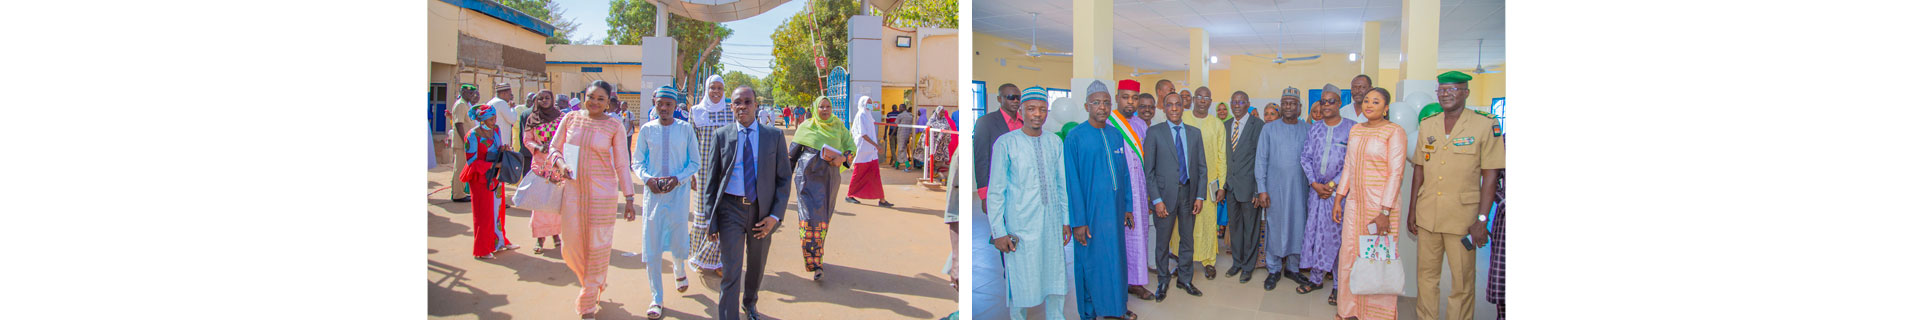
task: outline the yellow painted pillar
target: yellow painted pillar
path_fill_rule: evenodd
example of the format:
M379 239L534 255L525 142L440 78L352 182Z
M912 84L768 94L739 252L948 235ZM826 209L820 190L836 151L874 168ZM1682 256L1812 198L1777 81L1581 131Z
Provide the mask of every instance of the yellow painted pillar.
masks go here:
M1440 0L1403 0L1403 14L1401 36L1403 40L1402 51L1405 57L1401 71L1404 79L1417 80L1433 80L1437 75L1437 52L1440 15Z
M1116 86L1113 78L1113 4L1111 0L1073 0L1071 29L1073 33L1072 52L1072 77L1069 82L1070 97L1052 102L1049 118L1042 130L1049 132L1057 132L1067 123L1084 123L1090 116L1084 108L1087 87L1096 79L1106 85L1110 93Z
M1363 29L1361 43L1361 49L1359 53L1361 66L1361 73L1377 78L1380 74L1379 64L1380 38L1381 23L1378 21L1368 21L1363 24Z
M1210 38L1206 31L1200 28L1188 28L1189 38L1189 63L1188 82L1185 88L1195 88L1208 85L1209 74Z

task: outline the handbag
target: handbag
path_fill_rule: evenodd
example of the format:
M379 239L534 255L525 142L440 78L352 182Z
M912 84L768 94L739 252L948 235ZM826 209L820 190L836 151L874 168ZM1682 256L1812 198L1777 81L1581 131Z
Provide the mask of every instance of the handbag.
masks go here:
M501 151L498 150L490 152L487 156L487 160L496 164L486 174L505 184L519 184L523 179L528 170L526 158L523 158L521 153L513 151Z
M1387 294L1400 295L1404 290L1405 271L1397 255L1397 241L1389 236L1363 235L1358 237L1360 254L1353 264L1350 272L1348 288L1354 294Z
M550 182L543 178L535 176L531 178L523 179L516 187L516 191L512 199L515 207L534 211L551 212L560 212L560 204L563 199L561 187Z

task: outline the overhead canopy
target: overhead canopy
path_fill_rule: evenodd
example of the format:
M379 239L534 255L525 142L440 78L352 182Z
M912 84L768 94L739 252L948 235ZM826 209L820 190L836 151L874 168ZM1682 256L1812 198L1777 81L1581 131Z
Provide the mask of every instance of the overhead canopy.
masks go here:
M653 0L657 6L666 8L667 12L691 18L697 20L711 22L728 22L740 20L755 16L787 2L789 0ZM867 0L866 3L884 10L894 8L900 4L902 0Z

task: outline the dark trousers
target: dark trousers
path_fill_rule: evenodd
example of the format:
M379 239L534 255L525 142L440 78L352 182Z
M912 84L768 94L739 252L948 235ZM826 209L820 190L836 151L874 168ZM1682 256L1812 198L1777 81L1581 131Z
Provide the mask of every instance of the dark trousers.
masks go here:
M771 238L752 239L752 224L758 221L750 221L759 204L748 205L741 203L741 196L722 195L715 209L715 224L711 228L718 228L722 270L722 293L718 308L718 318L727 320L740 319L742 310L742 261L745 260L745 268L744 309L755 310Z
M1159 279L1163 285L1177 272L1180 283L1191 283L1193 276L1192 264L1194 239L1192 234L1195 221L1193 213L1193 200L1191 196L1177 197L1163 198L1162 203L1168 212L1168 217L1154 217L1155 229L1154 253L1157 257L1153 263L1160 272ZM1168 247L1173 235L1177 230L1183 239L1178 246L1177 256L1170 252ZM1166 265L1169 260L1176 260L1177 265L1171 267Z
M1251 198L1243 199L1234 196L1233 192L1228 192L1228 199L1227 206L1229 217L1228 227L1231 238L1231 246L1233 259L1232 266L1240 269L1244 272L1252 271L1265 254L1257 249L1261 241L1258 234L1263 222L1262 209L1256 208ZM1270 266L1278 270L1282 266Z

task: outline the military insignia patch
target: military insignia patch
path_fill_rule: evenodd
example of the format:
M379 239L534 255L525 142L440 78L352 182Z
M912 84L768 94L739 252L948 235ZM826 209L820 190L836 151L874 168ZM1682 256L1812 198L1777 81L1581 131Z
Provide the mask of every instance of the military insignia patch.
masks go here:
M1475 142L1474 137L1469 136L1467 137L1457 138L1452 140L1452 144L1455 146L1465 146L1473 144Z
M1504 136L1503 135L1503 131L1501 125L1496 124L1492 128L1492 135L1496 137Z
M1435 142L1436 142L1436 138L1432 137L1434 136L1430 136L1426 138L1427 144L1431 144Z

